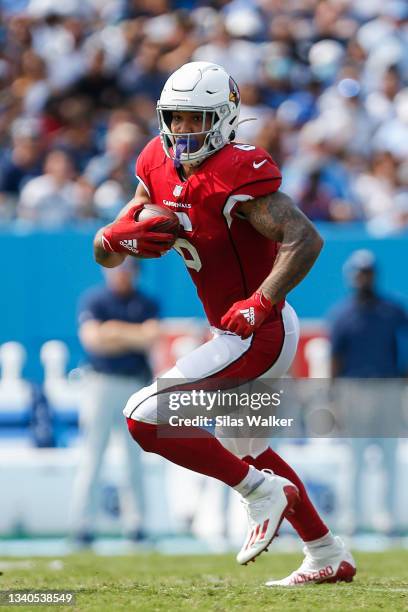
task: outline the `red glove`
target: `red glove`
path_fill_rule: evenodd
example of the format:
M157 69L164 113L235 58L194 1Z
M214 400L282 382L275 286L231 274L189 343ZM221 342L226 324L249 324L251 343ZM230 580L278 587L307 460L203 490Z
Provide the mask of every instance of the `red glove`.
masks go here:
M147 219L143 221L136 221L137 214L142 210L144 204L138 204L129 209L125 216L115 222L105 229L102 235L102 245L105 251L119 253L132 254L140 257L157 258L172 247L175 241L175 235L168 233L163 233L154 230L164 222L168 222L167 218L158 216Z
M222 328L236 334L245 340L258 329L270 313L273 307L272 303L261 291L257 291L250 297L241 301L235 302L221 319Z

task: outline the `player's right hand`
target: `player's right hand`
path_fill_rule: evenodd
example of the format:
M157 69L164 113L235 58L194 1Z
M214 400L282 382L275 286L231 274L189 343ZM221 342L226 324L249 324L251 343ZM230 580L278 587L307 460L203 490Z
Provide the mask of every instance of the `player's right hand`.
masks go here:
M102 245L105 251L115 253L120 253L140 257L157 258L166 252L173 246L175 238L173 234L155 231L156 227L163 223L164 217L159 216L141 221L136 221L135 218L143 207L143 204L137 204L129 209L125 216L124 216L105 228L102 235Z

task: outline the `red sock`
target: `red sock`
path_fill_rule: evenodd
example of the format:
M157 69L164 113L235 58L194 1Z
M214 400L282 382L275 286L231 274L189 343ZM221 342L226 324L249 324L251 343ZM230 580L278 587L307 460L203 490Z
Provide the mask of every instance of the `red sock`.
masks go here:
M158 425L146 423L127 418L128 427L132 436L144 450L158 454L174 463L199 473L216 478L230 486L235 486L243 480L247 474L249 469L248 463L240 459L225 448L221 444L214 436L202 429L195 427L178 427L177 432L186 437L174 438L174 428L168 425Z
M309 498L304 485L292 468L276 453L270 448L269 448L255 459L248 456L243 460L260 470L267 468L271 470L276 474L287 479L298 487L300 495L300 500L295 507L295 511L294 515L286 517L305 543L322 537L328 533L329 529L322 520Z

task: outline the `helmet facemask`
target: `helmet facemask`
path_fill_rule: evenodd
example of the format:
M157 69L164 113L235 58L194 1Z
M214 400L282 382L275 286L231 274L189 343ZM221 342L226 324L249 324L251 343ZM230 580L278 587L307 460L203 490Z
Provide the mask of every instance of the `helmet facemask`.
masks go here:
M226 131L222 129L224 123L230 119L230 108L226 105L222 105L216 108L189 107L175 106L163 106L158 102L157 107L157 111L161 138L163 147L167 156L174 160L175 167L179 167L183 164L193 165L197 165L209 156L213 154L235 137L234 130L232 126L230 132L230 137L227 142L221 133ZM172 113L177 111L194 112L202 114L202 125L200 132L180 133L171 132ZM204 141L200 147L198 138L204 135ZM210 119L210 126L206 129L208 116ZM231 124L235 122L231 120Z

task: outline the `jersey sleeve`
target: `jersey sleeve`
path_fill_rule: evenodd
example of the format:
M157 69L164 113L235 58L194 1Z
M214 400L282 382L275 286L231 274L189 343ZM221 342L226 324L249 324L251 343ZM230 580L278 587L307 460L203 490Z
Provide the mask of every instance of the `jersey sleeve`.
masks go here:
M234 178L231 185L230 197L231 201L236 200L229 214L233 216L239 203L245 201L270 194L276 192L280 187L282 180L281 173L277 165L269 154L265 150L247 145L235 145L237 152L234 165L235 167Z
M253 197L258 197L272 193L278 190L282 181L281 173L277 165L269 154L264 150L256 147L244 149L238 149L239 145L237 145L238 154L235 158L235 167L236 169L231 194L246 192Z
M150 196L152 191L150 176L152 170L155 165L155 159L157 155L158 144L161 151L161 145L158 137L155 138L146 145L137 158L135 170L135 174L138 179L143 185Z

